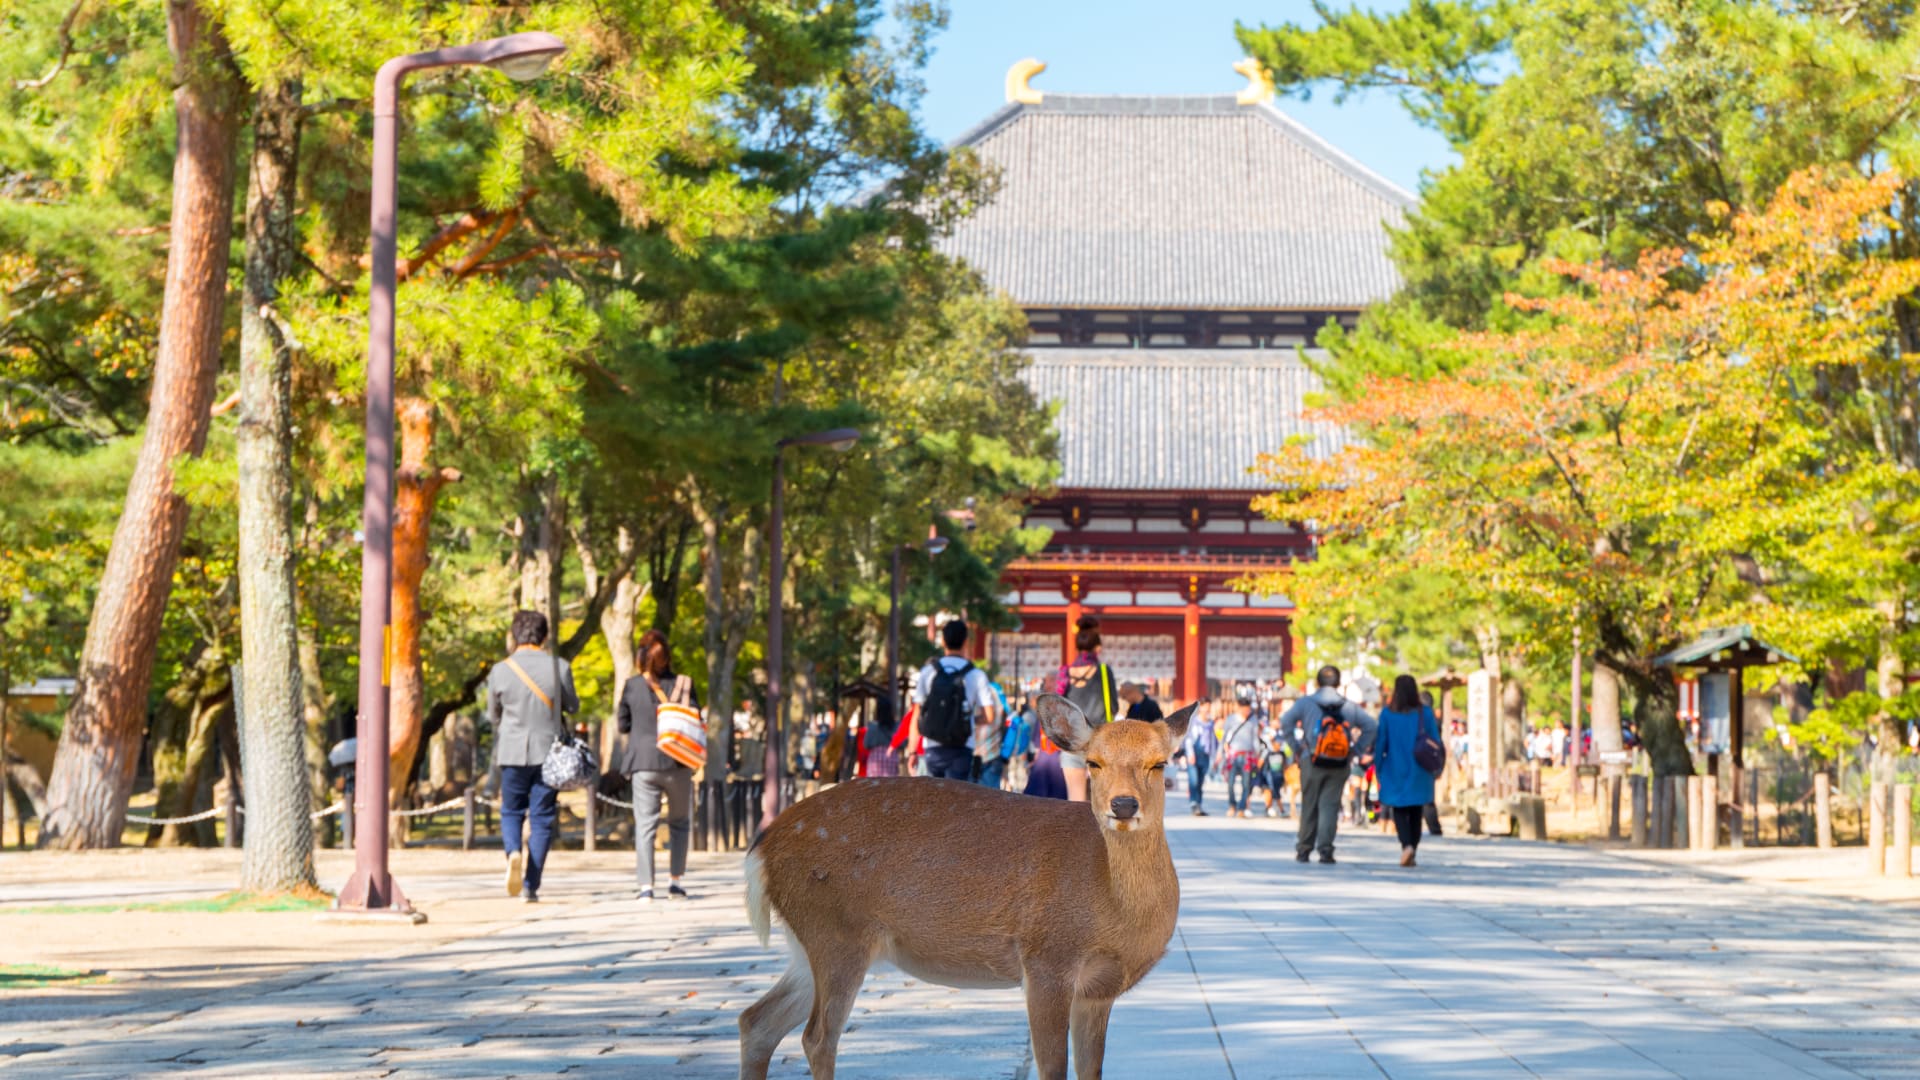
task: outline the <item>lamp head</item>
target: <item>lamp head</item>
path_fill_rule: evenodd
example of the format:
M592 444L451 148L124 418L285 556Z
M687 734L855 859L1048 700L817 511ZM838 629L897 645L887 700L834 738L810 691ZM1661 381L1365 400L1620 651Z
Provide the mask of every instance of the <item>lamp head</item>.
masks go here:
M526 82L538 78L547 70L553 59L566 50L564 42L554 35L535 32L529 32L502 39L506 46L499 55L487 61L488 65L515 82Z
M925 550L929 556L937 556L944 552L950 544L945 536L931 536L925 542Z

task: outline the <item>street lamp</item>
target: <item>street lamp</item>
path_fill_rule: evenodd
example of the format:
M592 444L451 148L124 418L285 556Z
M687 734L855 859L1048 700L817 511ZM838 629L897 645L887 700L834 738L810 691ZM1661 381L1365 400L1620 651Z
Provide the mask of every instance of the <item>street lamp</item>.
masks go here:
M902 705L898 686L899 678L898 668L901 597L903 577L903 554L915 545L901 543L892 550L890 606L888 627L886 684L894 722L898 724L903 716ZM948 538L938 534L937 529L930 526L928 538L920 545L930 557L942 554L949 544Z
M767 652L767 700L766 711L768 735L765 765L768 774L763 792L761 832L768 828L781 809L785 741L782 730L783 658L783 587L782 542L784 487L784 449L791 446L822 446L839 453L849 450L861 439L861 431L849 428L839 428L781 439L776 443L772 466L769 533L769 614Z
M397 98L403 79L412 72L447 66L491 66L515 82L535 79L566 46L556 35L528 31L467 45L392 57L381 66L375 78L371 224L372 247L366 416L366 446L357 737L355 870L336 900L335 910L395 915L420 920L387 869L391 571L394 449L394 374L397 184Z

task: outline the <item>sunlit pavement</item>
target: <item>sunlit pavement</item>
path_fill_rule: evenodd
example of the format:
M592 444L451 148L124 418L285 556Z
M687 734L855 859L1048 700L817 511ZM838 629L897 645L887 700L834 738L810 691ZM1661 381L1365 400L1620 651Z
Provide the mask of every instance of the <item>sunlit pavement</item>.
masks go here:
M1399 869L1397 844L1373 831L1343 830L1337 866L1293 862L1290 820L1211 818L1170 822L1183 893L1180 929L1159 969L1116 1007L1105 1072L1113 1078L1412 1077L1920 1077L1920 910L1798 894L1560 845L1448 838L1423 845L1418 869ZM545 903L503 929L369 961L320 965L187 994L136 986L0 995L0 1069L13 1076L512 1076L729 1077L737 1066L735 1018L785 966L782 943L762 949L744 924L737 856L695 856L692 902L643 905L632 899L630 880L606 869L568 874L565 852L555 858ZM1022 1077L1031 1073L1018 991L953 991L882 971L871 976L840 1049L842 1077ZM441 896L498 890L497 856L475 855L476 871L431 883ZM797 1032L776 1057L775 1076L806 1076ZM982 823L988 847L1020 844L1018 821Z

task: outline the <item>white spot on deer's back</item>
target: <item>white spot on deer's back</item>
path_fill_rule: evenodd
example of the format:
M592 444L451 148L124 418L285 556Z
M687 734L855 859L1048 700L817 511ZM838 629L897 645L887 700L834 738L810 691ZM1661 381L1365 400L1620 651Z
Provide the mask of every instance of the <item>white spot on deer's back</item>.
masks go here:
M825 827L819 827L815 830L817 837L823 839L827 838L829 834L828 831Z

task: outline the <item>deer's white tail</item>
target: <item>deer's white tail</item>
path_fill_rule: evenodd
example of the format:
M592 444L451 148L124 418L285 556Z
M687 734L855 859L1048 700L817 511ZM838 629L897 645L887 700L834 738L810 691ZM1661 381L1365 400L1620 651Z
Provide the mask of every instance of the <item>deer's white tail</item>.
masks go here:
M745 858L744 867L746 882L746 905L749 921L761 944L765 946L770 942L772 914L766 892L765 871L760 854L756 851L750 851Z

